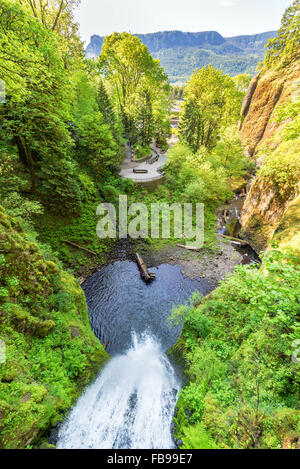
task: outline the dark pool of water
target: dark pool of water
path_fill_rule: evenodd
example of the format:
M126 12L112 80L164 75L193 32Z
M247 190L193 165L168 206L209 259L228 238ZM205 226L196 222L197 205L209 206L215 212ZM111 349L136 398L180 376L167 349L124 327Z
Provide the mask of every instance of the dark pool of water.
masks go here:
M192 280L182 275L181 267L164 264L150 270L156 273L157 277L151 284L147 284L141 279L137 265L130 261L118 261L104 267L86 280L83 286L87 301L92 329L103 345L108 341L107 351L113 355L126 351L132 343L132 333L142 334L144 332L148 332L158 339L165 351L176 342L180 334L181 326L171 328L167 322L174 305L182 304L192 295L194 291L198 291L205 295L212 289L206 280Z

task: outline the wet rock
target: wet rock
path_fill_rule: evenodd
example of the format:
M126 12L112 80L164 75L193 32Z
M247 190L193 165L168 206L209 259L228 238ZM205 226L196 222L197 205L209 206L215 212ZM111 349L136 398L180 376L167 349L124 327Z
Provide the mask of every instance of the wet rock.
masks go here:
M50 430L48 438L48 441L50 445L56 445L58 440L59 432L61 428L62 424L63 423L59 422Z

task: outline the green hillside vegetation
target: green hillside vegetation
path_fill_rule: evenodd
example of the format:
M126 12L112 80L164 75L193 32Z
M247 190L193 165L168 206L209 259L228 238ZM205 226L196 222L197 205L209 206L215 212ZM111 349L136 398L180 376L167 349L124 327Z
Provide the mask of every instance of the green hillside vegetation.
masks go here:
M241 106L250 77L243 73L248 67L234 67L235 78L230 77L224 63L221 71L217 63L198 69L198 63L189 65L194 71L186 87L171 90L166 73L158 59L152 57L142 39L127 33L115 33L103 39L101 54L96 61L86 60L74 17L77 0L65 1L0 0L0 77L6 85L6 100L0 104L0 338L6 345L7 361L0 364L0 448L39 448L49 429L64 417L78 396L109 357L90 329L86 303L77 278L87 275L107 259L115 240L98 240L96 208L102 202L117 203L120 194L128 194L128 203L200 202L205 204L205 243L200 255L215 253L221 249L216 235L216 208L233 197L233 191L255 167L255 162L246 155L237 129ZM183 440L182 448L293 448L299 446L299 364L291 360L293 341L299 338L299 261L297 220L299 213L291 203L273 240L285 246L282 253L276 244L264 258L262 267L240 267L207 299L196 297L173 313L173 321L184 320L183 332L174 351L184 357L187 382L180 395L176 417L176 438ZM276 185L284 203L292 195L297 201L299 166L299 102L291 99L274 116L274 125L280 124L277 145L268 150L262 149L264 162L257 176ZM183 100L178 142L168 152L164 183L152 191L119 177L120 164L124 157L126 144L134 145L139 157L147 153L152 142L165 151L171 134L170 111L173 98ZM299 4L296 0L286 14L278 39L271 41L261 73L270 67L281 69L298 59ZM196 40L208 43L225 58L228 41L216 33L196 36ZM265 40L264 36L256 39L237 38L230 47L258 51ZM177 242L173 233L171 239L139 241L139 248L155 249ZM293 242L287 237L293 232Z
M225 279L217 289L204 300L196 296L173 312L172 321L184 323L182 335L173 350L174 356L183 357L188 383L181 392L177 407L175 435L183 443L182 448L284 449L299 448L300 434L300 411L299 406L300 372L297 346L300 336L299 323L300 313L299 294L300 290L299 200L300 160L299 135L299 98L294 94L282 105L278 107L272 118L273 124L277 124L277 130L268 145L263 145L257 154L261 165L257 175L257 183L269 193L274 189L278 204L290 203L272 239L267 253L262 253L263 259L262 266L243 266L236 268L236 272ZM286 67L297 61L299 54L299 16L300 2L296 0L284 15L282 27L276 40L270 41L261 73L268 72L271 66L280 73L284 73ZM194 83L205 75L205 69L195 73L186 87L184 119L181 135L196 150L202 130L201 116L205 114L208 102L204 100L206 87L199 87L198 94L194 92ZM191 107L188 103L192 92L192 102L200 122L192 127L196 117L188 117ZM255 113L260 113L255 102Z
M28 446L50 426L60 420L86 386L104 364L108 357L102 346L91 331L84 294L76 280L61 268L53 256L47 251L43 254L38 246L22 229L19 223L7 215L4 209L0 208L0 336L6 345L6 364L0 366L0 448L24 448Z
M180 308L174 312L174 320L183 319L185 323L182 336L175 348L175 352L182 354L187 364L186 368L190 384L182 390L178 404L175 435L184 442L183 448L205 448L202 435L213 441L218 448L236 448L240 449L261 448L295 448L299 437L300 414L298 403L300 380L299 365L290 360L294 350L292 344L299 336L299 257L286 257L277 252L270 252L265 258L262 268L239 267L211 296L200 303L196 297L189 305Z
M184 83L188 81L193 71L197 68L201 68L209 64L215 68L221 70L225 73L233 77L240 74L249 74L253 77L256 73L257 66L264 54L251 54L247 55L241 54L221 54L207 50L196 48L175 48L173 49L168 49L157 52L156 55L163 65L171 83Z

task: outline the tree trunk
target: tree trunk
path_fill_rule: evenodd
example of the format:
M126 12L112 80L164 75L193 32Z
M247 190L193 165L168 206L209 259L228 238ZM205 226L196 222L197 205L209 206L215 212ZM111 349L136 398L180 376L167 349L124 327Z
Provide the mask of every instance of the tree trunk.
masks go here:
M36 192L36 179L34 167L34 163L33 161L31 148L27 145L26 146L26 153L29 171L30 171L31 179L31 192L34 193Z
M14 143L16 144L18 151L19 157L22 163L26 166L27 166L27 162L26 153L23 144L22 140L19 136L15 136L17 137L14 137Z
M31 178L31 191L33 194L36 190L36 177L34 168L34 164L32 156L32 152L30 146L24 143L21 137L19 136L15 136L14 139L14 143L16 144L18 151L19 157L21 161L29 170Z

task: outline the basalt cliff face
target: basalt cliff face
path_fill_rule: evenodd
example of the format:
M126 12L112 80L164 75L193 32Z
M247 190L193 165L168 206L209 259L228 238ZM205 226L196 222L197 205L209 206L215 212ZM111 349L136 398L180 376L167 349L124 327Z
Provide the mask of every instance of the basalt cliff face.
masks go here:
M289 142L283 142L282 131L290 119L279 122L275 118L279 110L285 105L298 99L300 94L300 63L294 62L288 66L261 72L252 80L244 101L242 109L242 118L240 126L242 140L248 155L256 159L258 168L263 167L266 155L274 155L274 162L288 151L295 154L295 161L299 160L299 138ZM299 202L299 186L291 190L281 190L274 176L264 177L258 172L249 191L241 216L242 236L247 239L257 252L264 251L273 239L283 244L287 242L286 236L289 236L289 241L293 242L289 234L291 228L294 235L299 240L300 213ZM293 204L293 214L292 219L287 213ZM288 220L294 224L290 228L286 225Z

